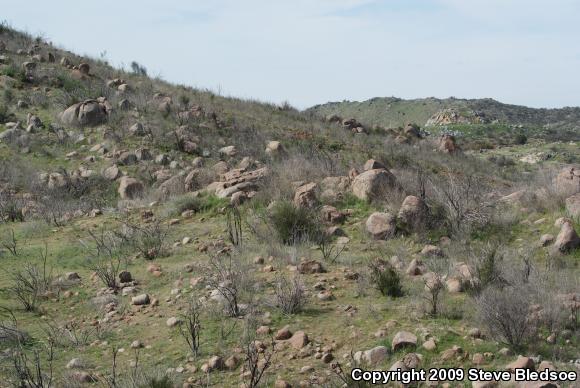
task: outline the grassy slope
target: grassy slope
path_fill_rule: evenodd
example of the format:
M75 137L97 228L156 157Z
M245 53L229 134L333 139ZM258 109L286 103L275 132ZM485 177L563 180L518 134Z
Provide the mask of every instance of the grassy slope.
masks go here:
M500 368L514 358L496 354L502 345L489 340L477 341L466 338L466 331L473 325L471 303L466 295L449 295L446 305L450 313L436 320L422 314L421 297L423 286L421 280L404 277L407 296L394 300L382 297L367 284L362 295L357 282L344 280L344 268L362 272L368 260L381 254L387 257L397 253L407 263L418 254L426 240L413 235L383 243L372 243L363 232L364 223L369 214L383 208L352 201L340 207L356 209L343 228L352 241L336 264L326 264L329 273L304 276L310 301L304 313L286 317L267 304L262 305L263 312L271 313L269 325L275 330L289 324L293 330L305 330L315 344L335 346L334 355L340 362L347 353L380 345L390 346L390 340L397 330L406 329L415 332L428 332L440 340L436 351L416 350L424 356L422 366L472 366L469 355L463 360L440 361L439 353L453 345L460 345L469 354L492 351L497 355L484 364L486 368ZM182 220L169 228L169 243L179 241L186 236L193 238L195 243L171 249L169 257L156 259L165 272L161 278L155 278L145 270L149 263L141 259L132 260L128 268L139 282L140 290L160 299L160 307L140 309L129 306L129 297L121 297L123 321L113 323L104 336L105 344L57 349L55 368L59 377L67 372L63 367L71 358L80 356L92 365L91 372L107 373L110 363L110 348L114 346L126 349L119 357L119 367L128 368L133 355L128 345L137 338L149 347L141 351L140 362L143 368L164 370L188 364L187 348L175 331L166 327L165 320L182 312L187 298L171 296L171 289L179 288L182 294L208 295L204 285L189 287L189 279L202 273L186 273L182 266L191 263L201 266L207 263L208 255L195 249L198 243L210 244L225 237L225 216L213 213L203 213ZM225 124L221 127L198 128L204 146L212 153L206 164L219 160L215 151L223 145L236 144L242 156L249 155L266 162L263 151L265 140L280 139L291 150L320 150L333 154L339 149L343 173L348 167L359 165L368 157L389 153L383 136L373 134L361 138L295 110L280 110L276 106L218 96L210 92L181 87L112 69L102 62L90 60L92 71L102 80L122 76L139 91L129 97L135 99L149 97L138 93L162 91L177 98L182 94L208 111L214 111ZM78 240L87 236L86 230L102 225L114 226L118 213L112 212L95 219L78 219L62 227L48 226L38 221L0 225L0 236L10 229L14 229L22 250L18 258L4 252L0 258L3 269L15 268L25 260L38 260L38 251L46 244L49 251L49 262L57 274L78 271L84 281L70 290L75 294L69 298L59 296L45 302L39 314L22 312L7 292L2 293L2 304L15 309L21 325L39 341L45 340L42 322L51 318L61 322L74 319L87 325L101 316L88 301L102 286L93 280ZM35 169L53 171L60 167L75 168L82 164L92 144L103 141L103 132L98 129L86 129L84 142L59 144L51 133L42 132L29 154L21 155L12 147L0 144L0 157L5 164L20 157ZM321 254L310 246L280 247L259 241L245 228L246 247L240 259L248 262L263 291L253 296L263 300L272 297L271 285L278 273L290 274L287 265L300 256L321 260ZM189 363L198 367L213 354L230 355L238 344L242 325L240 320L220 318L208 313L204 317L202 357ZM62 105L57 97L60 87L45 93L40 88L22 84L13 89L13 101L6 104L16 119L23 120L28 110L37 113L45 123L53 122ZM277 354L267 378L270 383L279 375L295 385L309 376L299 372L304 365L312 365L318 377L330 375L328 366L312 357L299 358L296 351L284 349ZM563 213L559 212L519 214L518 221L532 221L508 231L505 241L515 248L535 244L542 232L555 233L554 220ZM392 107L385 117L389 126L408 121L424 122L433 113L441 108L441 102L427 100L422 107L402 101L391 101ZM136 116L122 116L108 126L126 127L136 120L164 129L173 129L178 123L143 107ZM164 149L163 144L145 142L127 136L116 147L130 150L145 144L155 152L169 152L185 164L194 157ZM211 386L237 386L240 380L238 371L209 374ZM27 110L15 110L13 102L19 98L29 98L34 92L46 97L48 104L34 104ZM322 303L314 295L313 285L322 281L332 287L336 299ZM261 266L251 264L255 255L269 256L273 251L277 252L273 259L274 273L260 272ZM573 357L578 342L560 343L562 358ZM373 334L390 320L397 321L396 329L390 330L384 338L376 338ZM432 168L439 168L440 164L460 165L468 160L442 156ZM220 327L225 322L232 325L237 321L234 333L224 340L220 340ZM9 39L12 51L31 43L17 34ZM87 93L96 93L102 86L73 83L72 91L85 88ZM207 376L199 372L178 374L178 382L192 376L198 381L206 381ZM62 72L58 64L42 64L43 71L53 74ZM162 204L152 209L163 222L169 221ZM111 162L99 157L90 167L98 171ZM394 354L378 367L386 369L404 354ZM10 285L6 271L0 271L0 289ZM578 254L567 259L573 271L578 271ZM11 59L19 65L28 56L11 54ZM352 317L343 310L348 304L358 309ZM372 105L377 114L382 113L381 100ZM539 349L545 357L550 357L554 348ZM80 155L69 160L63 156L73 150ZM530 223L540 218L548 219L539 226ZM352 115L362 108L351 103ZM136 166L124 169L131 174L136 173ZM414 148L401 148L411 156ZM482 235L478 244L493 236ZM242 211L250 213L251 204ZM82 59L68 54L77 62Z

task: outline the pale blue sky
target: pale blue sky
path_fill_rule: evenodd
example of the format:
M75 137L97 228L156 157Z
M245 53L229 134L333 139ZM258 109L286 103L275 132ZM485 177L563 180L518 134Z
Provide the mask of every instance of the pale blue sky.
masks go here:
M418 97L491 97L504 102L540 107L579 106L580 99L580 1L574 0L196 0L106 0L92 1L0 0L0 17L16 28L43 34L54 43L81 54L96 56L105 50L110 63L119 66L135 60L145 65L151 75L159 75L169 81L220 91L224 94L278 103L286 100L300 108L329 101L361 100L377 96Z

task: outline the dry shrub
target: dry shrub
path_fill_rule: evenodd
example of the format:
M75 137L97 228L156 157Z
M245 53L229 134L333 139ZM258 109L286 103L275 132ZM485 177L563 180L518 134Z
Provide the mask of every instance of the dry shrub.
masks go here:
M276 277L274 284L274 290L276 302L276 305L283 314L290 315L301 312L307 300L306 299L304 284L300 276L296 275L291 278L281 275Z

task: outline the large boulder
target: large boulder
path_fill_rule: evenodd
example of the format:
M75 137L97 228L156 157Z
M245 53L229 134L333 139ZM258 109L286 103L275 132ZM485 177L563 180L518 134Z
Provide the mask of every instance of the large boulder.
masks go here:
M396 220L394 216L388 213L375 212L369 216L366 222L366 230L374 240L382 240L387 239L395 235L396 227Z
M398 331L395 335L392 341L392 350L395 351L407 347L416 347L417 343L417 337L413 334L409 332L405 331Z
M270 156L271 157L276 157L281 156L285 154L285 150L281 143L278 141L269 141L265 150L266 154Z
M566 210L569 216L575 218L580 218L580 193L578 193L566 199Z
M574 194L580 192L580 169L570 166L563 169L554 179L554 184L557 190L562 193L569 194Z
M311 182L303 185L297 188L294 197L294 204L299 207L310 208L317 206L318 201L316 193L318 187L316 183Z
M557 251L565 253L580 246L580 238L576 232L572 223L570 220L566 220L562 225L559 233L556 238L554 245L554 247Z
M325 178L320 182L321 194L321 198L328 200L332 202L339 200L344 197L344 194L348 192L350 188L351 182L350 178L346 176L334 176Z
M119 195L120 195L121 199L134 199L139 198L143 195L144 187L142 183L138 180L127 176L123 176L120 180L118 191Z
M384 361L388 357L389 353L389 349L384 346L377 346L377 347L364 351L359 351L354 354L354 359L357 363L361 364L362 363L366 365L371 366L377 365Z
M358 198L364 200L371 200L381 198L388 192L394 189L398 186L394 175L385 169L371 169L360 174L355 177L352 183L352 193Z
M64 124L76 126L92 126L101 124L107 120L108 115L110 108L104 99L99 100L87 100L73 105L69 107L63 112L59 116L60 119Z
M425 203L421 198L414 196L407 196L404 200L399 211L398 216L400 222L408 228L412 230L416 230L424 226L427 221L428 209Z

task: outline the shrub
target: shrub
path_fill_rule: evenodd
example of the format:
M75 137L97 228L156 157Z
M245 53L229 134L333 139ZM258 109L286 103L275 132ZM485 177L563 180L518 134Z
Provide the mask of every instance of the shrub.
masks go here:
M404 295L404 291L401 282L401 277L393 267L381 261L377 260L369 264L370 274L370 279L376 288L382 295L396 298Z
M283 314L289 315L299 313L302 309L306 302L306 298L304 286L301 278L297 275L290 279L282 275L277 277L274 283L274 290L277 306Z
M120 272L122 263L124 262L121 250L121 240L112 232L102 229L98 232L88 231L90 242L80 241L88 256L88 266L96 275L100 279L104 286L112 289L116 291L118 287L117 277Z
M201 310L198 301L192 296L185 312L181 316L183 321L179 326L179 332L182 338L184 339L193 355L196 357L199 355L200 341L200 333L202 328L201 323L201 318L200 314Z
M314 237L319 233L319 228L311 210L298 207L287 201L282 201L275 204L271 210L269 216L270 223L277 235L279 240L285 244L290 245L309 240Z
M20 269L16 269L9 273L9 276L12 281L12 285L7 289L20 303L26 311L36 311L39 301L50 291L53 283L52 270L47 268L47 250L45 249L41 254L42 266L30 262L26 262L21 265Z
M126 247L140 253L146 260L152 260L160 256L165 256L167 248L166 245L166 240L168 232L168 228L157 221L144 225L139 225L125 220L120 230L115 233L116 237L120 239Z
M510 345L517 349L520 349L531 340L535 338L536 328L529 316L531 304L531 298L526 287L518 286L511 286L502 288L493 286L485 288L475 300L477 308L477 312L480 319L483 324L494 338Z

